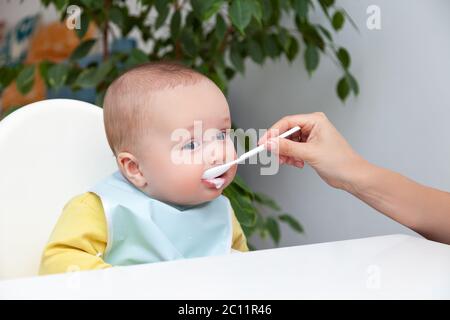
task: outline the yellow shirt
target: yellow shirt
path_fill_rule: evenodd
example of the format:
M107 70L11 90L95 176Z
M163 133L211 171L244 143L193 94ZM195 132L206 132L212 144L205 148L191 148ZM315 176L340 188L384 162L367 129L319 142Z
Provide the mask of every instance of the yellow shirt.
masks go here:
M102 269L111 267L111 265L104 262L102 258L107 244L107 225L104 210L100 198L94 193L88 192L77 196L72 199L66 204L45 248L42 256L39 273L41 275L60 273L71 271ZM232 244L232 248L241 251L248 251L246 239L241 227L233 211L232 218L233 231Z

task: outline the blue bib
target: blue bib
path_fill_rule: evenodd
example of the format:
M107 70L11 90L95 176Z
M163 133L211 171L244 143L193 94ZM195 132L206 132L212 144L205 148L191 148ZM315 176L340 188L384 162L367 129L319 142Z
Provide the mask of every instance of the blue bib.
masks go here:
M229 200L222 195L211 201L195 206L180 206L160 201L152 198L135 187L118 171L99 183L89 190L99 196L102 202L108 227L108 238L106 250L103 257L104 261L113 265L129 265L196 257L228 254L231 250L232 233L231 206Z

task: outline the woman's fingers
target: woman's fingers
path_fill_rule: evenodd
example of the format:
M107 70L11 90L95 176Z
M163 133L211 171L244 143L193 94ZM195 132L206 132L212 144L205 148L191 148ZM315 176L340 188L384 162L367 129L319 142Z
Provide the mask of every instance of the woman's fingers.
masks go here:
M301 130L301 133L293 134L294 138L296 136L308 135L314 126L317 121L324 117L323 113L314 113L310 114L306 114L292 115L286 116L281 119L274 124L258 141L258 145L263 144L269 139L276 137L288 130L296 126L300 126Z
M304 161L302 160L298 161L295 161L294 166L298 167L299 168L303 168L304 166Z
M299 168L303 168L304 166L304 161L302 160L298 160L284 156L279 155L279 164L288 164L293 165Z
M267 149L279 155L280 156L284 156L288 158L292 158L293 161L301 161L310 159L311 151L311 145L307 143L297 142L288 139L282 138L271 138L267 143ZM293 164L293 162L289 164ZM286 162L289 163L289 161Z

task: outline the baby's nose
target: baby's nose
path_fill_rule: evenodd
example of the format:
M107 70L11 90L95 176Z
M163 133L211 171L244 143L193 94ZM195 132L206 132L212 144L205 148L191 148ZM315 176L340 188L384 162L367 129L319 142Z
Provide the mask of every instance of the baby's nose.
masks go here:
M208 148L206 156L206 162L211 165L220 165L226 163L226 148L225 144L216 142L213 143L212 142L210 148Z

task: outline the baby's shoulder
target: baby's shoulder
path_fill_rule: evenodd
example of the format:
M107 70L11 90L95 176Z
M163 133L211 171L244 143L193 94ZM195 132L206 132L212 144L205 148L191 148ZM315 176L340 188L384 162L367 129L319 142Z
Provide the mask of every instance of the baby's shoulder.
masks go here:
M86 207L96 212L101 211L99 212L103 211L101 200L95 193L91 192L86 192L75 196L69 200L64 209L67 209L73 207Z

